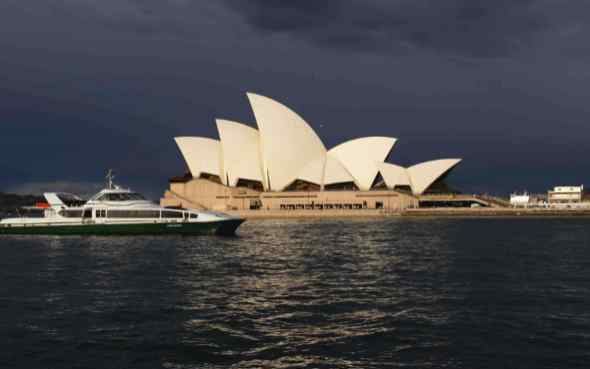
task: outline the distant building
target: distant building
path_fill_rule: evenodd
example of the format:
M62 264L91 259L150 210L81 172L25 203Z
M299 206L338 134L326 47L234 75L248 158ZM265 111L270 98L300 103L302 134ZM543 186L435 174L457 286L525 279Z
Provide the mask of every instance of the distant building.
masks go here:
M554 187L553 191L548 191L548 202L551 204L564 204L581 203L584 198L584 186L582 185L580 186L560 186Z
M524 193L519 195L520 194L512 194L510 197L510 205L514 207L529 207L530 204L531 206L531 197L528 193Z
M444 178L460 163L462 159L441 159L413 165L408 168L386 162L397 140L391 137L366 137L345 142L331 149L327 148L314 130L296 113L282 104L264 96L247 93L255 117L258 129L239 123L223 120L216 120L219 139L196 137L176 137L176 142L186 162L190 172L188 176L173 179L160 204L167 206L201 207L218 210L250 210L259 209L282 210L333 209L382 209L401 210L405 208L418 206L420 196L427 194L447 194L455 192L445 185Z

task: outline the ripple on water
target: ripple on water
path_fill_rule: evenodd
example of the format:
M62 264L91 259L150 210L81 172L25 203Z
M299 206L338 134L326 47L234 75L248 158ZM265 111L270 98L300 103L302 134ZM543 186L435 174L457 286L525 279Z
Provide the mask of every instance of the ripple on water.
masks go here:
M0 366L15 368L43 367L224 368L383 368L402 367L425 368L584 368L590 359L590 313L590 229L586 220L510 219L394 219L386 220L312 220L251 221L242 226L239 238L138 237L128 238L88 237L13 237L0 240L0 330Z

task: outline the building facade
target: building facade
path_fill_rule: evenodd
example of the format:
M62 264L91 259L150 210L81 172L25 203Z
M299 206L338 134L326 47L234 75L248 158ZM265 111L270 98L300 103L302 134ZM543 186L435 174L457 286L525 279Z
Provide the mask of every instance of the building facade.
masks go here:
M205 209L219 211L255 211L259 210L284 211L306 211L313 210L318 211L341 210L381 210L385 212L398 212L404 209L418 207L418 199L410 194L387 190L359 191L294 191L262 192L242 187L229 187L204 178L188 179L184 181L179 179L171 181L169 189L161 200L161 205L166 206Z
M548 192L548 202L551 204L560 204L581 203L584 198L584 186L582 185L580 186L560 186L554 187L554 189Z

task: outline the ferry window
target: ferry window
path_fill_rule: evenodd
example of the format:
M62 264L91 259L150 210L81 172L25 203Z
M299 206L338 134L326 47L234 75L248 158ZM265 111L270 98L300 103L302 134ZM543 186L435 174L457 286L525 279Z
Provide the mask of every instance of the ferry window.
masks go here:
M183 213L178 211L162 211L162 218L181 218L183 217Z
M108 214L109 218L142 218L140 219L149 218L159 218L159 211L155 210L109 210Z
M112 201L125 201L123 194L113 193L114 194L109 194L109 199Z
M107 201L127 201L128 199L127 194L117 193L109 193L111 194L107 194L104 196Z
M198 218L198 214L192 213L190 215L190 219L196 219Z
M84 211L83 218L92 218L92 209L87 209L85 210Z
M70 207L79 206L83 205L86 202L71 194L60 193L62 194L56 194L57 197L65 204Z
M111 194L106 194L100 197L99 200L106 201L132 201L145 200L145 199L141 194L137 193L109 193Z
M64 217L71 218L81 218L82 216L82 210L63 210L65 211L60 211L58 214Z

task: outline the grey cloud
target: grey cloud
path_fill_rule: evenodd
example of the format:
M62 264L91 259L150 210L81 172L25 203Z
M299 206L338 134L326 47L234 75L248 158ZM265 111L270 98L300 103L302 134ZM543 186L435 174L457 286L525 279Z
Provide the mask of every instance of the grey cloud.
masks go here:
M432 0L330 0L323 1L224 0L227 5L239 14L253 27L261 32L284 33L319 45L341 49L365 49L379 51L390 51L400 47L416 48L439 51L462 56L483 58L507 56L531 45L538 34L551 28L551 22L548 18L542 0L452 0L448 1Z
M215 23L216 18L226 16L233 16L226 7L214 1L170 0L155 1L151 0L103 0L99 1L83 0L60 0L40 2L33 4L15 0L3 0L0 4L0 20L5 22L17 18L28 20L32 26L30 30L53 31L62 27L75 26L77 32L83 29L89 30L91 27L96 35L102 32L109 33L122 31L143 36L161 35L168 36L194 37L199 34L199 29L204 23L211 22ZM73 33L72 38L88 34Z
M98 183L84 182L56 181L54 182L29 182L20 184L10 188L5 192L26 195L30 194L37 195L43 194L45 192L61 192L72 193L87 197L96 193L104 186Z
M547 0L311 0L222 0L218 2L206 2L199 0L105 0L100 2L64 0L51 4L55 14L70 16L103 24L106 28L123 30L143 35L162 34L191 40L197 38L215 38L215 33L227 27L236 29L238 16L248 25L259 32L273 34L286 34L313 44L340 50L358 50L388 52L412 49L430 50L463 57L480 58L501 58L526 50L542 40L547 31L565 38L584 24L585 5L572 0L555 1ZM214 33L202 33L202 26L207 23L218 26Z

